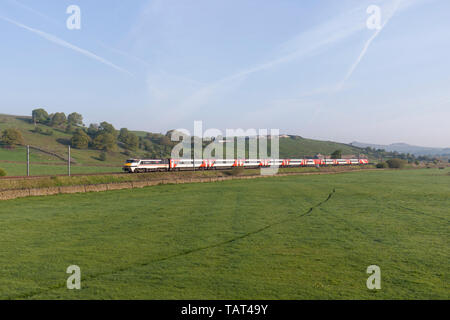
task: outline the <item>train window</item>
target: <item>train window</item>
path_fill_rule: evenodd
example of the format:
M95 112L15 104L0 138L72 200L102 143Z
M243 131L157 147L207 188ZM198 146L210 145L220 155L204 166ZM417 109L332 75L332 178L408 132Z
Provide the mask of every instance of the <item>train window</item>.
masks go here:
M145 161L142 161L141 164L148 165L155 164L159 164L162 162L159 160L149 160Z

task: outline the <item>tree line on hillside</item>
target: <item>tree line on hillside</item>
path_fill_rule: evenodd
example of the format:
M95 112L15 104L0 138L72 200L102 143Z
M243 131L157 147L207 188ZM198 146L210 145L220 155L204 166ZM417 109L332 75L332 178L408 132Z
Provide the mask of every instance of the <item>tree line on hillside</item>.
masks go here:
M83 118L81 114L74 112L66 116L64 112L59 112L48 114L45 109L40 108L32 111L32 120L36 128L37 124L41 124L53 127L64 127L68 131L74 127L83 126Z
M148 156L166 157L170 155L171 148L176 144L170 140L171 130L165 135L147 133L145 137L141 137L125 128L118 130L111 124L105 121L98 124L94 123L86 127L83 122L83 116L77 112L72 113L67 116L62 112L58 112L50 114L44 109L40 108L32 111L32 121L35 125L35 131L44 134L51 134L44 131L36 125L39 124L63 130L67 133L72 133L72 137L70 141L71 146L78 149L91 149L100 150L104 152L112 152L117 151L118 147L122 147L127 155L131 155L137 151L146 152Z
M421 162L425 162L429 163L430 162L437 163L441 161L438 157L426 156L415 156L414 154L406 153L402 153L395 151L387 151L383 149L379 149L368 147L361 149L366 153L374 158L381 160L390 159L399 159L411 164L412 163L418 164Z

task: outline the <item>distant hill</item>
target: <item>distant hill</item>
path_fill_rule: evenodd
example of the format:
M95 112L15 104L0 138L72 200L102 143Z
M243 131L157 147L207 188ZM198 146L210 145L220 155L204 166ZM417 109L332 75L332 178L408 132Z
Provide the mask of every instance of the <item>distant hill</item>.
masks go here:
M313 156L317 154L328 155L332 153L336 150L341 150L343 155L355 155L356 157L363 152L360 147L353 146L346 144L336 142L308 139L298 136L280 136L280 157L291 158L310 156Z
M379 149L383 149L390 152L408 153L413 154L417 156L437 156L450 155L450 148L436 148L417 146L411 145L404 143L395 143L388 145L380 145L367 143L357 142L356 141L351 143L352 146L364 148L369 147Z
M39 133L34 131L35 127L31 120L31 117L25 116L17 116L0 114L0 132L6 128L16 128L20 130L24 138L26 144L41 148L50 152L47 154L33 152L39 161L52 161L59 162L62 160L57 156L67 157L67 149L73 134L60 128L55 128L40 124L37 125L43 130ZM132 131L142 139L151 140L152 152L141 149L132 152L132 155L124 149L119 144L116 152L109 153L106 162L100 161L99 156L101 151L92 149L72 149L72 157L79 165L118 165L122 164L124 160L130 157L152 157L156 158L165 157L169 157L171 147L160 145L166 137L159 133L153 133L141 131ZM353 155L357 156L363 152L361 148L345 144L329 141L322 141L303 138L299 136L295 136L281 135L279 141L281 158L292 158L311 157L317 154L329 155L336 150L341 150L343 155ZM11 161L15 157L21 158L23 153L23 148L19 148L15 153L5 151L0 153L0 161ZM51 156L56 153L57 157Z

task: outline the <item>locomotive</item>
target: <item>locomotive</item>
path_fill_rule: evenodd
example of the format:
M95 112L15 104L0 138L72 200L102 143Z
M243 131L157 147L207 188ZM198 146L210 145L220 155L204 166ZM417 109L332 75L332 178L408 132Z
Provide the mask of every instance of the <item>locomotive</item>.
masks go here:
M340 166L357 165L368 165L369 159L174 159L170 158L168 159L131 159L127 160L123 167L123 171L131 173L139 173L161 171L182 171L207 170L230 169L237 167L241 167L251 169L266 167L277 166L281 168L298 167Z

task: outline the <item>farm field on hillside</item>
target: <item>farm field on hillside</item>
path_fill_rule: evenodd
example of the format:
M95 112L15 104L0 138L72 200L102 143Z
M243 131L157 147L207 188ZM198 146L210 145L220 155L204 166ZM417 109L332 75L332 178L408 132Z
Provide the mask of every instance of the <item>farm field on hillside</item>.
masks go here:
M20 130L22 134L26 144L39 147L49 151L54 152L63 157L67 157L67 145L69 144L72 134L67 133L62 130L42 125L37 125L44 131L51 131L52 135L33 133L34 127L29 117L4 115L0 114L0 131L7 128L16 128ZM72 157L76 162L84 164L89 164L101 166L105 164L112 165L121 165L128 157L122 154L122 149L118 148L117 152L110 152L105 163L99 159L100 150L81 150L72 148ZM0 150L0 160L17 161L25 161L26 155L24 147L17 147L17 150ZM39 152L35 150L31 150L31 160L50 162L54 161L61 162L61 160Z
M179 185L163 185L141 189L19 199L0 202L0 266L0 299L413 299L450 299L449 241L450 205L450 170L425 169L421 170L355 172L335 175L278 177L262 179ZM82 275L81 290L66 289L66 267L74 264L80 266ZM371 291L366 288L366 267L374 264L381 267L381 290Z
M27 152L25 147L21 146L16 146L15 149L11 150L0 148L0 167L2 166L1 162L26 162L26 158ZM62 160L48 154L43 153L35 150L31 150L30 155L30 162L58 163L62 162Z
M67 165L58 165L30 164L30 173L32 176L41 175L46 175L67 174L68 170ZM121 172L123 168L119 167L99 166L77 166L73 165L71 168L71 173L76 174L81 174L113 172ZM26 163L0 163L0 168L6 170L8 176L26 176L27 169L26 167Z

